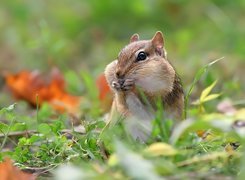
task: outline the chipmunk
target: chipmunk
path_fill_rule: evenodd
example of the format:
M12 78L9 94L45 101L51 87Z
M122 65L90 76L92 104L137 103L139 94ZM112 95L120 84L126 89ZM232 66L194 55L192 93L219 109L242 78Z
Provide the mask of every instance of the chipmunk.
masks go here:
M126 119L137 119L140 125L142 124L151 129L151 121L154 119L157 108L157 100L161 102L168 117L175 119L181 119L184 105L184 94L180 79L172 65L171 65L167 59L167 53L164 47L164 40L162 32L158 31L151 40L139 40L139 34L134 34L130 39L130 43L121 50L118 56L118 58L106 66L105 71L105 76L108 83L114 94L114 95L109 122L113 119L113 114L117 113L122 117ZM136 131L135 126L130 129Z

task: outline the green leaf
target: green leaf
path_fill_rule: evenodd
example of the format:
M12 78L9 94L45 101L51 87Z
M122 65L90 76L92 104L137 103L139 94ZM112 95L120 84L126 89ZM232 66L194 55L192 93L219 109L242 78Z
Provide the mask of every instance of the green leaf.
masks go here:
M51 131L51 129L49 125L45 123L43 123L39 125L38 128L38 132L42 133L43 134L49 134Z
M16 105L16 103L15 103L11 105L6 108L7 111L13 111L15 109Z
M187 107L189 103L189 98L194 88L194 87L198 81L199 81L203 74L207 72L208 68L210 67L217 62L225 58L223 57L220 58L215 60L209 63L200 69L199 70L196 74L194 78L193 82L192 82L190 87L186 94L185 99L184 115L185 120L187 117Z
M54 133L58 133L61 129L62 131L63 126L64 126L62 122L60 121L54 121L51 125L50 127Z
M213 94L209 95L202 100L202 102L205 102L215 99L221 95L219 94Z
M6 133L8 130L9 125L8 127L8 125L1 122L0 123L0 133Z
M191 104L196 105L200 105L205 102L215 99L221 95L222 94L212 94L210 95L209 95L202 100L202 101L199 99L191 103Z
M27 130L27 126L26 123L22 122L18 122L16 123L15 123L11 129L13 131L22 131Z
M7 113L11 113L15 108L17 104L18 103L15 103L7 107L3 108L0 110L0 114Z
M43 103L41 107L39 108L38 113L39 122L43 122L47 121L48 118L49 120L53 112L53 109L51 107L48 103Z
M34 135L32 135L29 139L31 144L32 143L33 143L41 139L40 136Z
M216 85L217 81L218 80L215 81L209 86L202 91L200 98L200 102L203 102L204 100L208 95L214 87Z

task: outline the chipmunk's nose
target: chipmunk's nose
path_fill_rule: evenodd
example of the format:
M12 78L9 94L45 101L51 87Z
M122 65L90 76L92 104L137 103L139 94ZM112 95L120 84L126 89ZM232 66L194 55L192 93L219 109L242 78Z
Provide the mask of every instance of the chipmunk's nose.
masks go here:
M123 79L124 77L124 76L121 70L116 70L116 74L115 72L117 78L119 79Z

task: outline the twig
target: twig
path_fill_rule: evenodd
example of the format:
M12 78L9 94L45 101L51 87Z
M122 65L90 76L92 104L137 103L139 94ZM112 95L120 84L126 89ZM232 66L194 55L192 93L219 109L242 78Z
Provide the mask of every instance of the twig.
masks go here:
M50 173L50 169L51 170L55 168L61 164L52 164L47 166L41 167L33 167L23 166L25 167L20 166L22 171L27 172L28 172L35 175L40 176L41 174ZM22 164L16 163L14 164L17 166L21 165Z
M224 159L230 157L232 155L238 157L242 156L241 155L240 153L235 152L231 153L223 152L213 152L213 153L200 156L195 156L190 159L185 160L177 163L177 166L180 167L187 166L193 164L199 163L202 162L206 162L218 159L218 158L222 158Z
M0 133L2 134L0 134L0 138L2 138L6 136L9 137L19 136L30 135L38 133L38 131L36 130L25 130L27 131L22 131L10 132L7 134ZM85 133L75 131L68 129L64 129L60 131L62 134L71 134L71 136L73 132L80 133L78 134L83 134Z

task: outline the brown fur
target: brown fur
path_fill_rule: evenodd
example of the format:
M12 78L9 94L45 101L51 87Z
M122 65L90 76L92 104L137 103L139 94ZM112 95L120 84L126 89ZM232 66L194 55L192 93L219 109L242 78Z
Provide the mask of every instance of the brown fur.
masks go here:
M135 95L146 108L150 112L156 110L156 99L160 98L169 116L175 119L181 119L184 103L184 95L180 79L171 64L166 60L166 52L163 46L164 44L162 34L161 32L157 32L151 40L147 40L139 41L139 36L136 34L132 36L129 44L120 51L118 58L107 66L105 71L105 75L109 85L114 92L115 95L113 104L112 111L116 111L121 115L125 117L132 115L132 111L127 103L127 97L129 93ZM147 52L147 59L142 61L136 61L137 54L141 51ZM147 101L146 103L143 99L140 95L138 89L145 94ZM121 86L120 81L124 81ZM115 112L111 112L113 115Z

